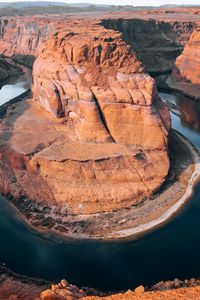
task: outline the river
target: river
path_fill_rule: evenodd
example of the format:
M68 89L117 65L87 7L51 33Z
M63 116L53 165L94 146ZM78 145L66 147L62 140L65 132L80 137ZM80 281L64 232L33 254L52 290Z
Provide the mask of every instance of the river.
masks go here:
M54 281L58 281L64 278L80 286L91 286L106 291L110 290L117 291L124 289L133 288L141 284L147 286L152 285L162 280L172 280L175 278L183 279L196 277L200 276L200 184L197 185L191 198L187 203L182 211L167 224L162 227L147 234L142 238L136 240L104 242L102 241L85 241L59 240L52 236L45 236L30 229L27 225L23 223L15 209L2 197L0 197L1 204L0 207L0 262L5 263L7 267L14 271L25 275L42 278ZM162 97L173 104L173 110L177 113L171 113L172 121L172 126L188 138L200 148L200 117L198 113L200 109L200 104L182 96L161 93ZM13 98L14 89L17 92L16 86L5 86L4 88ZM2 92L3 88L0 92L1 104L5 101Z

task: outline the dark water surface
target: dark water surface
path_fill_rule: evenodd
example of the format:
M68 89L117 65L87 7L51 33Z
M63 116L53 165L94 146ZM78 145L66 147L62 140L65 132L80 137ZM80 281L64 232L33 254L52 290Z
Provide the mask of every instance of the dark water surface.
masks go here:
M181 213L166 225L146 235L138 240L132 241L117 241L113 242L91 241L65 241L53 240L33 231L24 224L19 218L14 208L12 208L4 198L0 197L0 262L6 264L6 266L16 272L27 275L44 278L55 281L66 278L72 283L82 286L92 286L104 290L116 290L132 288L140 284L147 285L151 285L162 280L167 280L177 278L184 279L200 276L200 184L198 184L190 200L185 206ZM200 138L199 123L200 117L198 113L200 105L195 103L189 98L184 106L181 100L181 96L174 97L173 95L165 94L161 95L172 102L177 106L181 114L181 119L172 113L173 127L182 133L196 144L200 149Z

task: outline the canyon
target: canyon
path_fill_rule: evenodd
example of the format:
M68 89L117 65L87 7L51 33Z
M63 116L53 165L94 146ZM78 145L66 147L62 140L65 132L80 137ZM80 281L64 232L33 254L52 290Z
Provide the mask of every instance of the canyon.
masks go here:
M44 232L52 231L68 237L110 239L134 235L129 233L129 229L144 225L161 216L180 199L186 190L188 182L198 170L194 168L199 162L194 158L199 153L179 135L172 132L169 110L158 94L157 86L163 89L178 91L199 101L199 33L200 17L198 8L185 9L145 11L141 13L135 12L111 13L96 17L66 15L65 16L2 17L0 24L0 50L2 57L0 64L0 73L2 85L10 78L23 73L20 64L32 68L32 90L0 108L0 192L8 198L20 211L21 215L31 226ZM144 291L142 287L135 291L104 297L106 299L163 299L167 297L171 299L198 299L199 285L195 286L176 286L180 289L172 291ZM92 300L103 298L99 296L86 296L85 292L64 281L42 292L50 283L37 290L38 299L84 299ZM19 299L14 289L11 295L6 294L5 299ZM193 183L199 178L197 172ZM172 198L173 192L177 196Z

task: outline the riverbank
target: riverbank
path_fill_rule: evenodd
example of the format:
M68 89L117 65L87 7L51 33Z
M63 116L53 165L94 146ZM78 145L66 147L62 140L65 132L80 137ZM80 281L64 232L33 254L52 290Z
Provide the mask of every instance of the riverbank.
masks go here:
M153 197L146 199L142 204L110 213L87 215L80 215L78 216L66 214L61 208L54 205L51 206L45 203L38 204L23 197L16 201L11 197L11 203L17 208L21 218L34 229L49 234L57 234L65 238L92 239L101 239L106 240L130 238L133 239L138 237L170 220L184 205L192 194L195 184L199 178L200 174L200 164L199 153L195 146L180 134L172 130L170 146L171 160L171 168L166 182L163 186Z
M62 299L68 300L70 296L74 300L78 299L91 300L107 299L110 300L114 299L119 300L123 299L136 300L146 300L165 299L176 300L180 297L185 300L192 299L199 300L200 283L200 279L196 278L181 280L177 279L166 281L162 281L150 287L139 286L134 289L131 289L117 293L110 292L104 293L88 287L81 288L69 283L66 279L62 279L59 283L54 283L40 279L33 278L18 274L13 272L0 264L0 299L5 300L33 300ZM195 296L195 298L191 298L190 295Z
M185 183L185 192L183 189L183 193L181 197L158 218L149 222L140 225L134 228L131 228L126 230L122 230L115 233L119 237L123 237L130 236L134 237L143 234L148 231L161 225L170 220L183 206L192 194L194 186L199 179L200 177L200 163L199 152L195 146L190 142L182 135L179 133L174 131L174 133L179 140L179 142L183 143L188 149L193 158L194 162L194 168L188 183ZM173 197L175 194L174 192Z
M199 92L200 94L200 89L199 84L193 84L189 82L182 80L178 80L172 76L169 76L166 81L166 85L168 86L168 90L172 92L176 92L192 99L196 101L199 101L200 99Z
M10 270L3 265L0 264L0 299L17 299L15 298L8 298L14 295L20 298L18 299L28 300L32 300L38 297L41 292L46 289L50 287L50 282L46 281L46 280L28 277L27 276L18 274Z

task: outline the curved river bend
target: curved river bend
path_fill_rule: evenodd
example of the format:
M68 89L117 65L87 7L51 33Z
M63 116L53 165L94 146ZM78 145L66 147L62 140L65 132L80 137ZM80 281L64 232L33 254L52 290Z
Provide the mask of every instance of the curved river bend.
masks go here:
M30 276L43 278L54 281L58 281L63 278L67 278L72 283L82 286L91 286L104 290L116 290L132 288L141 284L150 286L162 280L167 280L177 278L184 279L200 276L200 182L195 189L193 195L179 215L178 215L166 225L145 235L144 237L134 241L115 241L111 242L95 241L69 241L59 240L52 236L45 236L39 233L33 231L22 222L16 211L4 198L0 196L0 262L5 263L7 267L16 272ZM195 143L200 150L200 117L198 113L200 105L187 98L180 96L175 96L168 94L160 94L164 99L172 103L176 114L171 113L173 127ZM3 88L0 92L0 104L8 100L3 99ZM8 87L14 98L16 90L14 86Z

